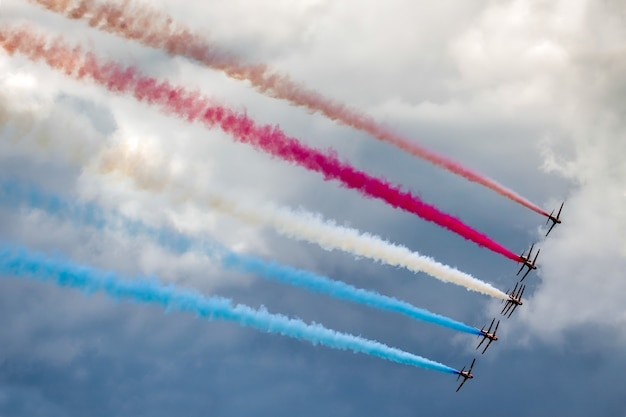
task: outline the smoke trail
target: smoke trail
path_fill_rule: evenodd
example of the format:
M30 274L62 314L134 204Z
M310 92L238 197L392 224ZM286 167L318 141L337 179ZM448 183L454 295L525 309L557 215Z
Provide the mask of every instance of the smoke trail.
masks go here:
M508 299L507 294L488 284L454 268L442 264L400 245L395 245L375 235L364 234L355 229L344 227L323 219L320 215L306 212L302 210L296 211L270 204L263 204L248 202L231 192L225 192L213 187L209 190L194 189L164 174L166 170L159 153L155 149L132 148L122 145L107 148L94 168L104 174L119 173L132 180L135 185L145 190L162 192L170 195L172 203L179 204L187 199L196 203L204 203L210 207L249 223L271 226L278 232L288 237L315 243L328 250L339 250L394 266L401 266L413 272L424 272L444 282L453 283L490 296L502 299Z
M130 93L137 99L160 107L163 112L175 114L188 121L200 121L208 127L218 126L237 141L247 143L274 156L322 174L326 180L339 180L343 186L359 191L364 196L381 199L393 207L412 213L456 233L465 238L517 262L521 260L519 256L450 215L442 212L413 195L379 178L371 176L341 161L331 151L325 152L310 148L287 136L276 127L257 125L244 114L239 114L230 109L212 104L198 93L185 91L182 87L173 87L166 81L159 82L155 79L141 75L134 67L125 68L112 62L100 63L93 54L81 55L79 48L70 48L59 38L47 41L45 37L38 35L26 28L12 30L4 29L0 32L0 41L9 55L19 51L36 61L43 60L52 67L78 79L90 78L116 93Z
M0 273L7 275L44 281L52 281L61 286L82 289L89 293L100 291L116 299L123 298L143 303L160 305L168 309L194 313L199 316L213 320L220 319L234 322L270 333L282 335L341 350L349 350L379 357L394 362L454 374L459 373L455 369L431 360L364 338L328 329L319 324L310 324L278 314L271 314L264 309L256 310L241 304L233 305L231 300L215 296L207 298L195 291L180 289L172 285L164 285L154 278L124 278L112 272L105 272L86 266L80 266L61 259L54 259L5 244L0 244Z
M379 124L371 117L325 97L291 80L288 76L276 72L261 64L245 64L238 59L224 52L180 24L173 23L170 17L143 4L133 7L127 1L120 4L108 3L97 5L91 0L30 0L54 12L60 13L69 18L86 20L90 26L116 34L128 39L136 40L146 46L161 49L172 55L183 56L201 63L206 66L223 72L232 78L248 80L257 91L273 97L286 100L295 105L304 107L313 112L318 112L330 119L368 133L380 140L394 145L404 151L474 182L482 185L544 216L549 214L533 203L495 181L452 160L423 147Z
M39 209L76 225L117 230L134 235L144 235L154 239L163 247L181 253L193 250L201 251L211 257L219 260L225 267L258 274L264 278L289 284L357 303L380 309L403 314L415 319L446 327L451 329L480 336L480 330L457 321L414 306L406 302L371 291L360 289L339 281L335 281L329 278L252 256L235 253L216 242L186 235L171 229L153 227L140 221L130 219L118 213L113 212L105 213L97 205L70 201L55 195L46 193L34 185L0 178L0 203L14 205L24 202L33 208Z
M92 168L102 174L119 173L133 181L135 185L145 190L163 192L170 196L172 203L179 204L186 200L196 203L204 203L215 209L249 223L267 225L272 227L278 232L288 237L311 242L319 245L328 250L341 250L362 257L378 261L393 266L403 267L413 272L424 272L444 282L453 283L484 294L501 299L508 299L507 294L482 281L456 269L414 252L403 246L390 243L378 236L362 233L355 229L340 226L317 215L300 210L296 212L269 204L262 204L244 201L241 197L219 191L214 187L209 190L190 189L185 183L173 181L158 149L134 146L129 147L122 143L107 147ZM61 144L65 154L76 154L74 148L86 141L91 143L98 140L84 138L77 134L67 134L68 139L76 136L74 142ZM29 116L29 110L25 109L19 112L11 112L11 118L34 120L34 116ZM82 152L82 160L78 162L80 166L85 165L87 158ZM48 141L54 144L60 144L56 138ZM0 109L5 106L0 94ZM39 141L36 136L28 135L35 142ZM63 126L71 120L63 120ZM190 250L187 246L182 251Z
M328 250L341 250L362 257L378 261L388 265L402 267L414 272L423 272L444 282L457 284L470 290L501 299L509 299L506 294L486 282L477 279L468 274L446 265L440 263L431 258L410 250L404 246L391 243L376 235L364 234L355 229L338 225L331 221L324 220L320 215L301 211L297 212L267 204L254 207L248 207L233 200L226 202L222 199L218 205L213 197L213 207L242 219L271 225L280 233L289 237L315 243Z

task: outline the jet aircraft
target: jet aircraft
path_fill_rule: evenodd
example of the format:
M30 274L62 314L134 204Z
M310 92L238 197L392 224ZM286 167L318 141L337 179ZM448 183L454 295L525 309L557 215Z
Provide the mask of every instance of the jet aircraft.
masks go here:
M501 314L506 315L509 313L507 317L508 318L510 317L517 307L523 304L522 300L522 296L525 289L525 285L521 284L516 282L514 289L510 293L507 291L509 298L501 312ZM519 290L518 287L518 283L519 285Z
M534 245L533 243L530 248L528 256L524 256L524 251L520 256L520 262L524 262L516 275L519 275L526 266L528 269L520 281L523 281L528 274L532 270L537 270L536 261L540 251L539 248L532 262L530 261Z
M468 379L472 379L475 377L474 376L471 372L475 362L475 358L474 358L468 370L469 371L465 371L465 366L463 367L461 371L457 371L458 374L457 381L462 377L464 378L463 380L456 390L457 393Z
M489 341L484 348L481 354L484 354L487 349L493 341L497 341L499 339L496 335L500 321L499 319L492 334L490 333L495 321L495 317L489 326L488 330L485 330L486 325L480 330L481 334L477 336L482 338L476 349L480 348L480 346L489 338Z
M547 237L548 235L556 225L557 224L561 224L560 216L562 208L563 208L564 202L563 202L560 207L556 217L553 216L554 210L551 212L546 223L547 224L551 221L553 222L545 236Z

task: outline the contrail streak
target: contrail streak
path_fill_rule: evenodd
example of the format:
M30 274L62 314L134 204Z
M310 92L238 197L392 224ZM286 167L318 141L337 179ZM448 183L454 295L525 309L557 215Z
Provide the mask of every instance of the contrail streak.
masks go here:
M269 313L264 309L256 310L241 304L233 305L231 300L217 296L207 297L195 291L181 289L173 285L164 285L154 278L143 277L130 279L122 277L112 272L104 272L88 266L77 265L62 259L49 257L5 244L0 244L0 273L17 277L55 282L58 286L78 288L90 293L99 291L117 299L123 298L142 303L160 305L166 309L194 313L199 316L213 320L219 319L229 321L270 333L282 335L341 350L348 350L378 357L394 362L457 375L457 370L442 364L383 344L379 342L348 334L342 333L326 328L319 324L308 324L298 319L289 318L283 315Z
M189 236L171 229L154 227L140 221L131 219L115 212L105 212L97 205L72 201L45 192L34 185L0 178L0 203L15 205L23 202L32 208L39 209L57 217L78 225L117 230L133 235L145 235L157 241L161 246L180 253L191 251L200 251L218 260L227 268L257 274L267 279L286 283L312 291L330 295L334 297L380 309L403 314L412 318L474 335L481 335L480 330L457 321L414 306L406 302L371 291L357 288L348 284L309 272L252 256L233 252L217 242L197 237Z
M237 141L247 143L273 156L322 174L325 180L338 180L344 186L355 190L367 197L380 199L392 206L414 214L456 233L465 238L517 262L521 261L520 257L487 236L474 230L455 217L442 212L410 193L390 184L386 180L371 176L341 161L330 151L325 152L308 147L293 138L287 136L275 126L257 126L251 118L222 106L212 104L198 93L188 91L140 74L136 68L123 67L113 62L99 62L93 54L81 55L79 47L69 48L60 38L48 39L26 28L0 30L0 43L10 55L18 51L35 61L43 60L50 66L78 79L90 78L113 92L132 94L137 100L156 105L164 112L175 114L189 122L199 121L208 127L218 126Z
M492 179L466 167L459 163L434 152L383 126L365 113L352 109L345 105L330 99L293 81L286 75L277 72L262 64L247 64L233 56L226 53L179 23L174 23L170 17L144 4L131 5L129 1L119 3L105 2L98 5L92 0L29 0L71 19L84 19L91 26L141 43L146 46L160 49L174 56L183 56L196 61L210 68L222 71L231 78L248 80L256 90L272 97L287 100L293 105L305 107L312 112L318 112L332 120L365 132L384 142L392 144L406 152L474 182L482 185L544 216L549 216L543 209Z
M139 188L146 190L165 193L171 198L171 202L179 204L185 201L203 204L248 223L273 227L276 231L288 237L315 243L328 250L340 250L389 265L405 268L415 273L424 272L444 282L451 283L500 299L509 299L506 294L487 283L449 266L440 263L431 258L412 251L404 246L393 244L377 236L363 233L355 229L341 226L329 220L325 220L319 215L301 210L295 211L270 204L248 202L234 194L221 192L216 187L200 190L192 189L182 182L176 182L168 175L164 160L157 149L149 148L144 149L145 145L129 147L122 143L107 147L91 167L101 174L119 173L131 180ZM24 136L34 143L44 142L59 146L64 154L76 155L81 158L76 162L83 167L89 158L88 153L76 151L85 143L102 142L103 138L76 138L78 127L74 127L74 132L68 132L64 141L49 138L47 130L37 129L38 134L26 131ZM33 125L36 119L30 108L6 113L10 120L27 120ZM8 99L0 96L0 110L8 108ZM65 126L72 121L63 119L57 121ZM46 135L45 139L40 139L39 135ZM22 130L27 128L25 121ZM64 115L54 115L58 118Z

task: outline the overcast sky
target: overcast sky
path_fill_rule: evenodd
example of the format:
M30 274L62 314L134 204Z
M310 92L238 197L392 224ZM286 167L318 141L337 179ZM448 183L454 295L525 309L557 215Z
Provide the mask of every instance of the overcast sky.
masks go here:
M545 240L545 218L478 185L449 174L365 134L254 91L248 83L95 30L80 21L69 21L20 0L1 0L0 26L28 22L40 30L94 50L98 55L138 67L147 74L193 88L226 105L245 111L258 122L275 125L313 147L331 148L355 166L405 187L518 253L537 241L540 268L528 276L525 304L501 323L498 342L477 359L473 378L457 395L453 376L322 347L221 322L209 322L184 313L166 314L158 308L2 276L0 287L0 416L146 415L397 416L505 413L509 415L623 416L626 411L624 382L626 333L626 100L626 4L622 1L385 1L155 1L150 3L245 62L262 62L323 94L369 114L381 123L510 187L550 212L565 200L561 224ZM116 96L91 83L75 81L19 55L11 57L0 51L0 180L29 180L45 190L79 201L89 201L156 225L173 225L185 232L207 235L240 252L275 260L396 297L479 328L499 313L500 302L436 280L283 237L268 228L252 226L190 202L178 202L163 194L138 189L126 178L103 171L103 162L120 148L151 163L145 167L197 187L216 186L255 201L301 208L409 247L506 290L516 283L516 264L447 231L304 170L235 143L223 132L187 124L125 96ZM175 254L146 238L79 225L5 200L0 205L0 239L126 275L144 274L244 303L377 340L460 369L474 358L476 340L468 335L221 268L200 254Z

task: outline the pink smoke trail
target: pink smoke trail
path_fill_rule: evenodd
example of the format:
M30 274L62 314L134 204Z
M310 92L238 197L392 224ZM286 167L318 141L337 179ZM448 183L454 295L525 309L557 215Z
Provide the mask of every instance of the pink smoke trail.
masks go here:
M134 7L126 0L119 4L105 2L97 6L93 0L30 0L42 6L69 18L87 20L90 26L139 42L147 46L164 50L169 54L183 56L197 61L208 67L222 71L232 78L248 80L258 91L272 97L286 100L295 105L304 107L313 112L318 112L330 119L368 133L380 140L392 144L408 153L445 169L468 180L482 185L538 213L547 217L548 213L533 203L495 181L450 159L425 148L379 124L371 117L325 97L320 94L292 81L288 76L276 72L262 64L247 64L224 52L183 26L174 23L170 17L143 4Z
M385 180L371 176L338 159L331 151L324 152L305 146L294 138L286 136L279 128L267 125L259 126L246 115L237 113L231 109L211 103L197 92L190 92L181 87L175 87L168 82L141 75L137 69L120 65L113 62L101 62L92 54L82 54L79 47L70 48L60 38L48 39L25 27L11 30L5 28L0 31L0 42L10 55L18 51L35 61L43 60L50 66L78 79L90 78L114 93L131 93L137 100L158 106L166 113L172 113L190 122L199 121L209 128L218 126L237 141L249 144L274 156L322 174L325 180L338 180L346 187L357 190L364 196L381 199L390 205L417 215L497 253L519 262L520 257L496 242L466 225L458 219L423 202L416 196L390 184Z

